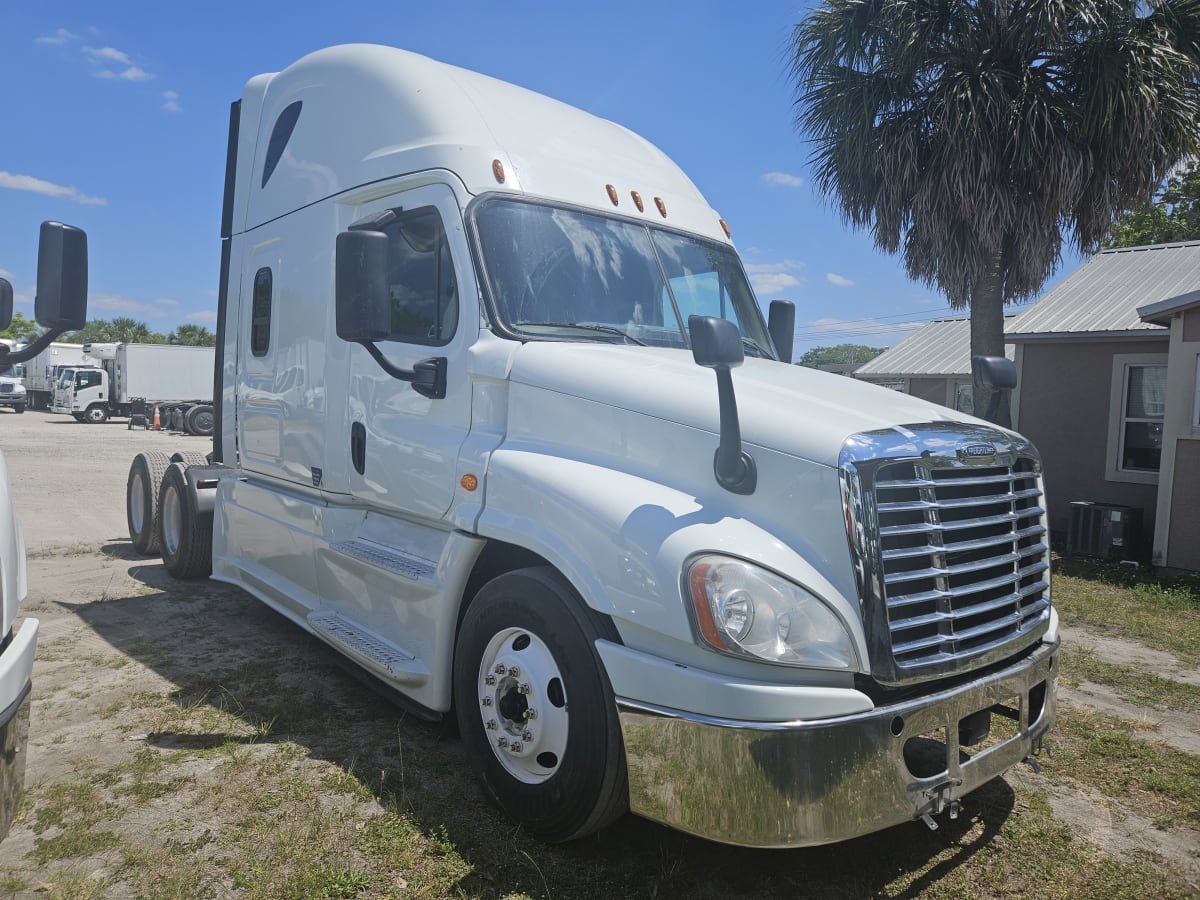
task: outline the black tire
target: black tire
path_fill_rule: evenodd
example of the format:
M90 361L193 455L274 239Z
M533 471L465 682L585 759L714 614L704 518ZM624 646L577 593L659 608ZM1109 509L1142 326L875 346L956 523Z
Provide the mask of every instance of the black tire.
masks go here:
M172 431L179 432L183 432L183 409L180 407L172 407L170 413L170 427Z
M187 486L184 463L169 464L164 475L160 491L158 525L159 547L164 565L169 574L178 579L206 578L211 572L213 517L211 512L202 514L198 512Z
M189 408L184 417L185 429L191 434L199 436L211 436L213 432L215 419L212 406L205 404L199 404Z
M170 455L169 460L171 463L180 462L187 466L201 466L208 465L208 458L206 454L198 451L176 451Z
M16 414L20 414L24 413L25 409L25 404L16 404L13 408Z
M103 424L107 422L109 418L109 413L107 408L101 404L92 404L83 412L83 420L90 424Z
M80 412L72 412L71 414L74 419L78 422L83 423L85 419L84 413Z
M501 575L482 587L466 612L456 641L454 668L454 698L461 736L486 790L506 813L534 837L551 842L569 841L592 833L624 814L628 807L627 771L612 689L593 645L598 637L617 640L612 624L590 612L568 582L552 568L529 568ZM495 672L498 665L505 666L505 674Z
M159 493L164 474L170 463L165 453L158 451L145 451L137 454L133 459L127 481L127 521L131 540L135 550L144 555L153 555L159 548L158 522L159 508Z

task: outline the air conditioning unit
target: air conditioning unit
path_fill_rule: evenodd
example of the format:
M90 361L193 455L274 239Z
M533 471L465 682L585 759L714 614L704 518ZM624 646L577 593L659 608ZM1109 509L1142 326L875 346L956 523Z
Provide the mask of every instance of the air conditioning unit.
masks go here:
M1085 556L1109 559L1129 559L1135 555L1142 522L1142 509L1133 507L1089 501L1071 501L1067 548L1067 556Z

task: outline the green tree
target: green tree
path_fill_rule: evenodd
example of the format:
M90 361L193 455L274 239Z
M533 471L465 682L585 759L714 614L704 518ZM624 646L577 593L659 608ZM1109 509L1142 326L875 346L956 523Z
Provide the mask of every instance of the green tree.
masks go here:
M1003 355L1003 306L1035 295L1060 261L1064 237L1084 249L1103 239L1116 215L1147 200L1176 164L1200 149L1196 126L1200 113L1196 76L1200 52L1200 4L1195 0L826 0L794 28L792 67L799 129L811 139L815 183L853 227L868 229L880 250L901 254L909 276L944 292L953 308L971 307L971 354ZM976 408L985 408L991 394L975 371ZM1002 405L997 421L1008 424L1008 406Z
M1101 247L1112 248L1195 240L1200 239L1200 170L1194 162L1184 170L1169 177L1152 202L1145 203L1120 215L1113 224Z
M167 336L167 343L196 346L215 346L216 336L204 326L192 323L187 323L179 326Z
M112 320L110 325L113 336L112 340L123 343L166 343L166 336L152 331L147 324L127 317L117 317Z
M110 323L106 320L97 319L88 321L82 329L64 334L59 340L68 343L85 344L90 342L103 343L115 341Z
M10 326L0 332L0 337L24 343L28 343L35 339L41 334L42 330L34 320L26 318L22 312L16 310L13 314Z
M798 362L799 365L816 368L822 365L862 365L884 352L884 348L878 348L856 344L840 344L835 346L825 347L815 347L804 353Z

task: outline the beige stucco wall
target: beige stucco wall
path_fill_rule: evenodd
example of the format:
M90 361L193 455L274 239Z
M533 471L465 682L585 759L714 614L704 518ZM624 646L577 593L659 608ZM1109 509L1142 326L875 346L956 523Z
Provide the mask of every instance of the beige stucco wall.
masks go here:
M1107 474L1107 450L1111 425L1110 409L1114 356L1134 354L1166 354L1169 345L1166 337L1148 340L1027 342L1021 346L1017 429L1034 442L1043 457L1050 527L1060 550L1068 528L1069 502L1079 499L1136 507L1143 510L1143 545L1149 553L1156 511L1157 485L1110 480Z

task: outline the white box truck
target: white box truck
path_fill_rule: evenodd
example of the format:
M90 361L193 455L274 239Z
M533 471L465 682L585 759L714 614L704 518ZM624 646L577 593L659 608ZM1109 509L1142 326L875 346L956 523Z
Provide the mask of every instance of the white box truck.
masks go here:
M49 410L53 402L55 388L62 370L67 367L87 365L90 360L83 351L83 345L63 342L52 342L42 351L25 364L24 375L24 383L27 395L28 408L39 410Z
M194 425L187 425L187 431L198 434L211 434L213 422L212 406L215 350L211 347L161 344L113 343L99 344L83 344L83 353L95 362L87 366L74 366L63 369L56 387L53 412L72 414L79 421L100 424L114 417L129 417L138 401L146 407L187 408Z
M1033 446L1012 431L859 381L789 365L794 311L778 302L765 322L724 224L684 174L657 148L620 126L509 84L396 49L358 44L315 51L279 73L253 77L231 109L218 314L217 423L211 464L196 467L150 452L134 458L126 487L130 534L139 550L158 548L171 575L211 577L241 587L351 659L425 717L455 716L486 790L527 831L553 842L592 833L627 810L713 840L768 848L823 844L957 809L959 798L1038 752L1053 719L1059 634L1051 600L1041 464Z
M20 525L12 501L6 461L0 454L0 840L7 834L23 795L30 715L33 667L39 623L35 618L20 618L20 607L28 591L25 549ZM0 364L23 364L65 331L82 328L86 320L87 262L86 234L79 229L49 221L41 225L35 319L48 329L42 337L24 349L0 352ZM9 282L0 277L0 328L7 328L12 318L13 291Z

